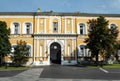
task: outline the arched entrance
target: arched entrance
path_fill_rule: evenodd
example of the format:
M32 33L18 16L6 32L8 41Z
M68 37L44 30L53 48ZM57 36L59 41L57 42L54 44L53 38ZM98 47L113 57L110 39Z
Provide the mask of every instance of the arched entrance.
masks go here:
M51 63L60 64L61 64L61 45L59 43L55 42L51 44L50 47L50 59Z

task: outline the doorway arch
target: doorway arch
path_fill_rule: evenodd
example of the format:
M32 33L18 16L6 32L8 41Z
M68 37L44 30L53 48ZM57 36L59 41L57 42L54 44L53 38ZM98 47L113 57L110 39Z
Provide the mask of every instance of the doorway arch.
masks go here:
M50 46L50 62L54 64L61 64L61 45L59 43L55 42L53 42Z

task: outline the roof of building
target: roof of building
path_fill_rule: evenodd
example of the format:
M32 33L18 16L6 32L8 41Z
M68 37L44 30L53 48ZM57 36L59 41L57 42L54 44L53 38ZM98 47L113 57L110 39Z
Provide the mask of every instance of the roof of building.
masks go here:
M14 15L12 16L16 15L14 16L18 15L22 15L35 16L39 15L42 16L79 16L92 17L104 16L105 17L120 17L120 14L101 14L89 13L85 13L75 12L71 13L61 12L55 12L51 11L49 12L0 12L0 15Z

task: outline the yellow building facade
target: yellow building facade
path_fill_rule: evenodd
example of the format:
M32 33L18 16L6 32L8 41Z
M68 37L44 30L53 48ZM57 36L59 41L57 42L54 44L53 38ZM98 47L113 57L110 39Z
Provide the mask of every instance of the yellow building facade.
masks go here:
M0 12L0 21L4 21L7 23L7 27L10 28L11 31L10 40L12 47L13 47L11 51L14 51L14 47L19 40L26 41L30 48L30 51L29 60L27 63L27 65L50 65L54 63L57 63L63 65L76 65L79 60L79 58L84 57L90 57L91 55L86 47L86 45L84 42L85 38L87 38L88 31L89 27L88 28L89 25L87 24L88 20L97 18L100 16L104 16L108 21L109 19L109 27L111 27L118 26L118 30L120 30L120 15L112 14L95 14L75 13L65 13L47 12ZM118 40L120 40L120 34L118 37Z

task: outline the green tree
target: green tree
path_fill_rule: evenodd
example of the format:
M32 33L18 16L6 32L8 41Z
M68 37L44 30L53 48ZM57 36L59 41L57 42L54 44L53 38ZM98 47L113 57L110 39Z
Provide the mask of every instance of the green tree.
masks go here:
M2 21L0 21L0 64L1 66L2 59L6 56L8 55L6 54L10 54L11 49L11 45L9 39L10 33L10 29L7 29L7 25L6 22Z
M21 40L16 42L18 43L17 44L14 48L14 50L12 58L13 62L15 65L16 66L22 66L24 63L25 65L28 60L29 56L29 49L30 49L26 42Z
M89 27L89 32L88 37L85 41L87 44L87 46L90 50L92 54L92 56L95 56L96 58L96 63L98 66L98 56L101 52L104 56L107 56L115 51L114 48L115 50L114 46L116 42L116 39L118 35L118 32L117 27L111 28L108 27L109 20L108 22L104 17L100 16L99 18L90 20L88 21Z

